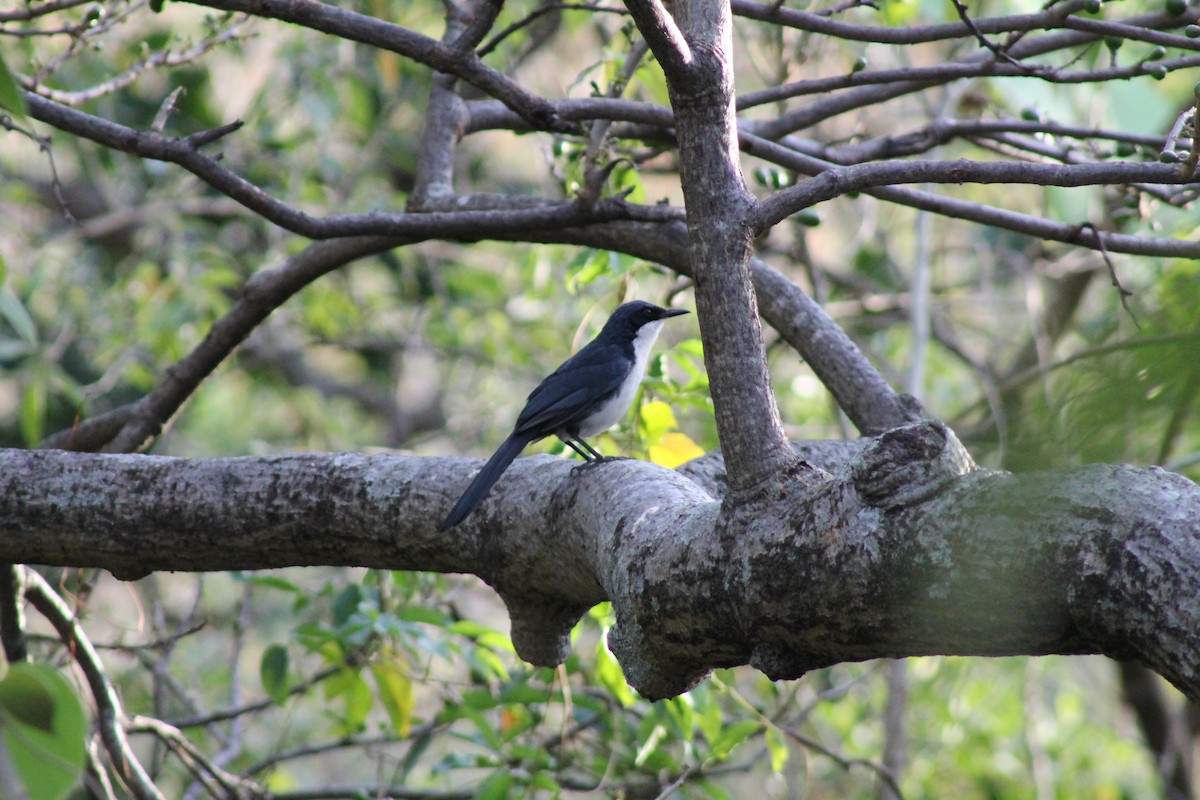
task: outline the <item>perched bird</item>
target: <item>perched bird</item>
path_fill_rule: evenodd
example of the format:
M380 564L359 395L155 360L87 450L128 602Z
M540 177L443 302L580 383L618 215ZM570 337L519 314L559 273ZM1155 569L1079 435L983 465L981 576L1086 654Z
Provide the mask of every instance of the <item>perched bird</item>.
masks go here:
M441 525L439 530L446 530L458 524L477 508L495 482L528 444L554 434L589 462L609 460L583 440L612 426L624 415L633 401L647 365L651 348L665 319L688 313L681 309L665 309L643 301L634 301L622 305L612 314L598 335L539 384L530 394L510 436L503 442L470 484Z

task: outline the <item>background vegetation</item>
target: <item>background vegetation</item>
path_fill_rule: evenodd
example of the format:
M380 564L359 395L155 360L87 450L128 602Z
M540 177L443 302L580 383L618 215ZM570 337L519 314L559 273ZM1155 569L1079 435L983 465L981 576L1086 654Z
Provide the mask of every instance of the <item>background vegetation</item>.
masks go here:
M631 692L603 642L610 615L602 605L578 628L572 657L559 672L530 668L513 656L502 607L485 586L468 578L312 568L266 574L154 575L129 584L87 571L44 571L79 616L126 708L133 746L165 797L243 797L265 788L278 797L550 797L592 792L621 797L915 797L1010 798L1189 796L1194 714L1157 678L1149 684L1167 715L1156 727L1127 702L1139 677L1103 659L913 659L905 672L887 664L847 664L777 684L750 670L722 671L682 698L649 705ZM860 195L837 198L790 219L759 241L758 255L815 296L896 386L917 394L987 466L1024 470L1096 461L1160 464L1196 479L1200 436L1192 417L1200 376L1196 260L1094 252ZM526 393L625 297L664 301L690 292L686 278L632 256L564 244L426 241L353 262L307 286L278 310L196 392L153 451L182 456L395 448L418 454L485 454L504 437ZM0 446L25 447L142 396L228 312L244 280L300 251L305 242L173 165L120 153L13 113L0 140ZM134 129L184 136L242 119L246 125L215 144L225 164L283 202L324 214L401 209L413 187L431 70L396 53L267 19L170 2L31 3L0 12L0 53L22 88ZM1193 99L1195 53L1104 34L1043 59L1066 72L1139 66L1135 78L1070 83L974 76L825 118L803 133L831 153L944 127L926 158L1157 160L1165 134ZM506 3L482 48L488 61L543 97L624 97L667 106L661 70L635 53L640 37L618 5ZM581 135L475 131L458 147L456 171L477 192L575 197L588 173L587 158L617 159L608 188L640 203L682 203L673 151L655 135L612 137L598 154ZM973 35L902 45L832 36L740 17L735 35L740 95L798 80L943 66L980 49ZM600 447L672 465L718 445L694 320L668 329L637 412ZM1178 186L938 186L943 197L1151 238L1196 241L1196 223ZM769 349L778 402L793 440L854 435L810 370L777 341ZM806 9L849 24L902 29L960 20L952 3L888 1ZM342 5L438 39L445 20L439 4L366 0ZM1129 0L1076 11L1090 21L1169 14L1162 28L1190 37L1196 7ZM30 617L32 660L56 665L87 696L61 642L42 619ZM743 166L762 196L800 180L798 172L746 156ZM91 796L126 796L93 746L82 785ZM769 124L800 105L793 95L745 111L746 124ZM974 18L1038 12L1035 5L1005 0L971 8ZM1170 733L1168 745L1146 748L1147 730ZM1121 132L1085 138L1070 129Z

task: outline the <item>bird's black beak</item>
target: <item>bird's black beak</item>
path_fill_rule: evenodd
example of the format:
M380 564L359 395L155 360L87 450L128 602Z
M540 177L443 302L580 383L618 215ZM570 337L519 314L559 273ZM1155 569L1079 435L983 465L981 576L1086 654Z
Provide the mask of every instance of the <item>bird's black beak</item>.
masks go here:
M660 317L663 319L673 317L690 313L687 309L664 309Z

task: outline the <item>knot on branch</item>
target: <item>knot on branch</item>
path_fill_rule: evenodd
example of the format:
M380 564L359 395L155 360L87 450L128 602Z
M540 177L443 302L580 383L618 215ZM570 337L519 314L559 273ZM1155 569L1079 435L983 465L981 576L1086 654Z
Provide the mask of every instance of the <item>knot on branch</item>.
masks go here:
M851 478L856 491L865 504L881 508L891 508L915 504L931 498L961 476L975 470L975 465L969 454L948 427L937 421L927 421L893 429L876 438L851 467Z
M592 605L548 601L546 596L524 597L501 594L510 615L511 623L511 639L519 658L537 666L553 667L565 662L570 648L570 632Z

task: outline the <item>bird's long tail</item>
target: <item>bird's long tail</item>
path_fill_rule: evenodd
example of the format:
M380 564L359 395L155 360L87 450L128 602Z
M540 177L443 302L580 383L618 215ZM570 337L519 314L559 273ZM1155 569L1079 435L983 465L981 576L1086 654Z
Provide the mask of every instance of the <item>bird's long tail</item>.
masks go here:
M512 462L522 451L529 442L528 438L514 434L504 441L476 476L457 502L438 530L444 531L457 525L478 507L494 484Z

